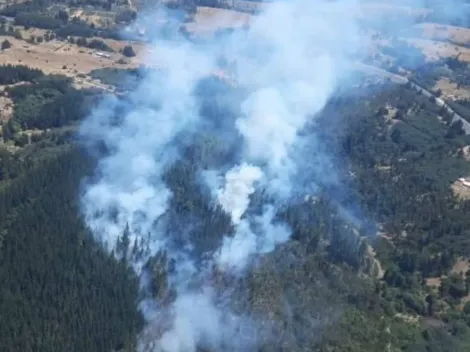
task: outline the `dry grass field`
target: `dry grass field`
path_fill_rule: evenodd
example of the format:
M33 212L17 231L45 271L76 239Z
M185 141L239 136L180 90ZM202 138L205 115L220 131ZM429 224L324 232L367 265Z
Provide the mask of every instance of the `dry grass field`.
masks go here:
M131 58L124 58L119 52L128 42L97 38L104 41L109 46L115 50L115 53L109 53L109 58L100 57L95 54L95 50L81 47L64 41L55 40L38 44L31 44L24 40L18 40L12 37L8 37L0 36L0 42L6 39L12 44L11 48L0 51L0 65L12 64L13 65L24 65L42 70L45 74L61 74L73 78L75 87L80 88L98 88L110 91L115 90L111 86L104 84L96 79L92 79L88 74L93 70L103 68L136 68L144 61L143 58L148 53L143 43L130 43L136 52L136 56ZM8 120L11 115L12 109L11 101L0 98L0 120ZM42 35L41 30L34 29L26 31L31 35Z
M239 27L251 22L256 15L241 11L218 8L199 6L194 17L194 21L187 26L188 30L193 31L198 33L203 32L210 32L222 28ZM358 16L382 16L391 14L403 16L408 16L414 18L425 15L430 11L423 8L415 8L408 6L404 6L372 2L364 2L358 10ZM245 3L253 4L252 2L244 1L236 1L235 6L242 8L246 8ZM233 2L226 0L227 5L232 5ZM259 4L259 8L262 8L262 4Z
M22 64L31 67L41 69L46 73L61 74L69 76L75 76L79 74L88 74L91 70L106 67L112 67L129 68L138 66L142 57L145 53L144 45L140 43L131 43L137 55L138 56L131 58L126 58L124 64L116 62L123 57L118 51L124 47L127 43L113 40L105 40L105 42L117 52L108 54L111 56L108 58L97 57L92 49L84 48L61 41L55 40L38 44L31 44L23 40L18 40L11 37L6 37L0 36L0 42L6 39L12 43L12 48L0 51L0 64Z
M465 45L470 44L470 28L466 28L447 25L441 25L433 23L422 23L415 26L416 29L418 29L421 36L426 39L442 40L446 40L451 41L457 44Z
M440 58L455 57L459 54L459 60L461 61L470 62L470 48L464 47L447 42L418 38L403 38L410 44L411 44L422 50L422 51L426 56L429 60L436 60Z
M69 12L69 17L77 17L91 25L92 24L97 27L106 28L112 27L115 23L114 19L115 15L111 12L95 11L86 11L82 9L74 9Z
M192 23L186 25L187 30L197 35L201 35L210 34L220 29L231 28L239 28L250 23L254 16L246 13L226 9L222 9L207 7L198 7Z
M435 91L440 90L444 96L450 99L470 99L470 90L463 88L458 88L457 84L449 81L449 79L443 76L436 84L433 90Z

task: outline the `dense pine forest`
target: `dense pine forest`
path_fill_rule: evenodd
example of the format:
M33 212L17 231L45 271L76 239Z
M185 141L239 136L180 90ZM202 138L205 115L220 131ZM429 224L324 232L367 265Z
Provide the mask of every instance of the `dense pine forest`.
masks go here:
M140 329L142 319L136 308L138 288L137 279L124 263L118 262L96 244L79 217L78 192L82 178L90 172L92 165L85 153L72 144L70 132L54 130L35 137L33 143L13 152L7 145L1 146L0 167L1 180L0 193L0 276L2 283L0 294L0 351L107 351L129 349L134 345L136 332ZM56 88L58 100L68 93L68 83L53 77L48 81L41 81L42 74L19 67L7 67L1 69L1 82L13 83L20 81L37 81L37 86L17 86L9 92L18 101L12 123L22 125L23 117L37 114L35 120L39 125L58 126L63 124L48 121L60 119L60 112L55 116L51 113L51 108L60 108L67 118L73 118L82 111L82 104L60 106L55 104L42 115L41 111L48 102L41 100L36 104L23 103L29 108L30 113L18 113L23 110L21 100L41 99L41 92L47 89L53 97ZM18 139L19 131L15 132L14 139Z

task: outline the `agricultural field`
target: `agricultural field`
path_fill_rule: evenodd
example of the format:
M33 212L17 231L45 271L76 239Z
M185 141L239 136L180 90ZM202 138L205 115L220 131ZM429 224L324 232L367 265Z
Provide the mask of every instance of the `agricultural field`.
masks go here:
M193 21L186 25L186 29L191 33L198 35L212 35L215 31L228 28L238 28L249 25L250 21L253 19L253 15L246 13L225 9L220 9L208 7L197 7L196 13L193 16Z

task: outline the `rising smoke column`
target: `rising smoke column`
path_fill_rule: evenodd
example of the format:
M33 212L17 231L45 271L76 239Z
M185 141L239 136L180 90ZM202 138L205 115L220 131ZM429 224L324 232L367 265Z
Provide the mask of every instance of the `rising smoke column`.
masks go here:
M124 232L128 235L130 243L145 248L144 254L130 261L136 272L144 278L146 260L165 249L179 270L170 278L177 296L169 310L162 308L158 302L143 302L142 308L150 327L160 324L158 316L165 316L171 323L164 333L157 335L152 343L141 343L141 350L172 352L191 352L201 345L214 351L249 350L256 337L256 333L239 332L240 326L250 326L246 319L233 314L219 303L211 286L206 279L215 264L221 270L241 275L256 255L272 251L277 244L287 241L290 235L289 226L275 222L276 208L302 186L296 183L300 160L303 171L312 155L299 155L301 140L315 136L300 137L299 133L325 105L327 100L341 81L350 56L361 48L361 40L353 14L358 12L353 1L326 2L322 1L294 0L270 5L264 13L256 17L250 29L217 39L212 44L198 45L181 38L157 40L151 46L156 55L147 57L148 66L157 63L163 67L163 73L148 73L137 88L123 101L112 97L105 99L82 125L81 136L91 145L99 145L107 151L100 157L95 176L86 182L82 197L83 213L96 238L111 250L116 249ZM205 179L214 199L231 217L235 230L233 236L226 236L221 246L203 267L199 267L183 250L173 248L163 218L168 211L172 195L164 180L165 172L182 156L182 152L197 132L207 127L199 113L199 107L194 92L198 82L214 70L221 54L236 62L235 79L248 93L241 106L241 113L232 127L223 133L241 138L240 157L221 169L206 170L216 177ZM257 190L264 190L272 201L255 214L249 213L250 197ZM316 174L322 175L321 163L312 163Z

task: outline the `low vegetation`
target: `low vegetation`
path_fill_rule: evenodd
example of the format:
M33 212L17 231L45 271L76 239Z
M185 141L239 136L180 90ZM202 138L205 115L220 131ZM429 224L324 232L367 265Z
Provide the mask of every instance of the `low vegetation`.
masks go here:
M21 131L32 129L41 129L58 128L76 121L85 115L86 109L85 105L87 93L76 89L71 86L71 80L65 77L57 76L45 76L32 84L24 85L19 85L7 88L5 92L14 103L13 117L3 127L3 136L5 140L15 139L21 144L23 139L19 137Z

